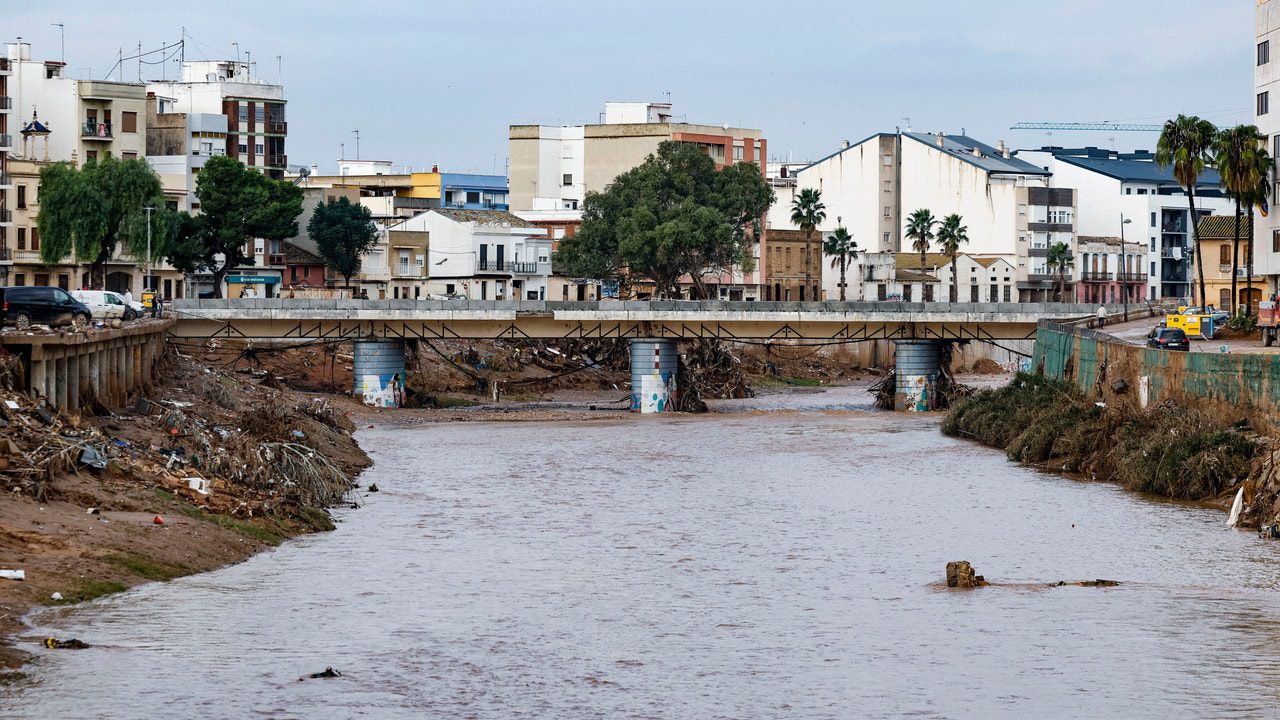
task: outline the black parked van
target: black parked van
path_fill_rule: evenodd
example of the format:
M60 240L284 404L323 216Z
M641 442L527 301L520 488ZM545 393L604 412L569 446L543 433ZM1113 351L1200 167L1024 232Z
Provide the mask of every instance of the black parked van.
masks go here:
M69 324L80 325L87 325L92 316L89 308L61 288L40 286L13 286L0 288L0 320L24 328L32 324L61 325Z

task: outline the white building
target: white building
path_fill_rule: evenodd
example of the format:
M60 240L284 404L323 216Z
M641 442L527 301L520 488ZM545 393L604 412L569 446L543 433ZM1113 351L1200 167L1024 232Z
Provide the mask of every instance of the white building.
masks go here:
M1186 193L1173 177L1173 167L1159 168L1151 151L1120 152L1096 148L1047 148L1019 151L1016 156L1052 172L1052 185L1075 188L1078 196L1077 232L1082 236L1120 238L1122 217L1131 221L1123 227L1127 258L1132 256L1137 248L1141 248L1141 268L1131 264L1126 267L1110 266L1110 272L1123 272L1132 278L1129 282L1144 286L1133 297L1151 300L1190 298L1196 274L1188 219L1189 211ZM1234 214L1233 202L1222 195L1217 172L1207 167L1197 181L1196 206L1198 215ZM1087 277L1085 284L1109 282L1104 270L1095 269L1092 257L1076 257L1076 270L1101 273ZM1081 288L1085 296L1092 296L1097 288Z
M522 126L511 130L511 151L509 174L511 181L509 197L511 210L530 220L563 216L570 213L576 221L581 219L580 207L585 197L585 147L583 126Z
M252 77L249 63L233 61L189 61L182 64L180 81L150 81L145 88L160 99L158 113L207 113L225 115L226 121L225 154L276 179L282 179L287 163L285 144L287 128L283 87Z
M910 302L949 302L951 293L953 266L949 258L941 253L927 253L922 270L919 253L872 252L859 255L846 271L850 300ZM959 278L957 303L1016 303L1016 267L1004 256L980 256L961 253L956 256L954 271ZM837 268L834 272L838 283L839 273Z
M426 233L427 251L426 275L429 292L436 295L458 295L481 300L548 300L548 279L551 274L551 242L545 231L507 212L483 210L433 209L387 228L389 233L404 232ZM394 257L389 259L393 267L398 260Z
M1056 278L1051 276L1044 263L1049 245L1061 241L1074 248L1074 191L1067 189L1051 192L1049 171L1013 156L1002 142L994 148L966 136L908 132L876 134L856 144L847 143L837 152L797 172L797 190L819 189L828 217L819 229L826 234L843 224L860 246L874 252L907 252L913 249L905 234L906 218L917 209L929 209L938 220L953 213L961 216L970 238L964 249L972 254L1003 256L1016 267L1017 302L1047 301L1054 294ZM834 273L824 273L825 296L836 297L838 280Z
M1280 50L1280 36L1280 0L1257 0L1255 14L1256 55L1255 60L1255 112L1254 123L1267 140L1273 159L1280 163L1280 104L1274 113L1269 109L1272 96L1280 103L1280 73L1277 69L1277 62L1271 60L1272 49ZM1257 238L1254 250L1255 274L1267 276L1268 284L1263 294L1265 299L1280 291L1280 213L1273 212L1266 218L1256 212L1253 237ZM1280 166L1272 174L1280 188ZM1280 203L1280 196L1273 193L1271 201L1273 205Z

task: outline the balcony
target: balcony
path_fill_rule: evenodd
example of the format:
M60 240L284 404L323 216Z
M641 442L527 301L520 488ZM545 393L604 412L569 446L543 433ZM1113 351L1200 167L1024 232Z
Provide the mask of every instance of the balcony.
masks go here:
M12 97L8 96L0 96L0 112L6 112L12 109L13 102Z
M424 268L415 264L401 263L394 266L393 276L397 278L413 278L420 279L425 277Z
M278 168L283 169L287 168L287 155L281 154L267 154L265 161L265 166L271 168Z
M483 202L467 203L452 202L444 204L444 209L473 209L503 211L509 211L509 204L505 203Z
M12 211L5 209L0 209L0 224L7 225L12 223Z
M287 122L282 122L271 121L266 123L266 132L274 134L287 134Z
M0 150L12 150L12 134L0 133Z
M1081 274L1081 280L1084 282L1109 282L1115 279L1115 276L1111 273L1107 271L1083 271Z
M14 184L13 176L11 174L0 172L0 189L6 189L11 188Z
M1069 233L1073 231L1073 227L1072 223L1036 222L1028 222L1028 231L1051 232L1056 232Z
M5 58L0 58L0 75L7 76L12 74L11 65L9 59Z
M112 123L108 122L100 122L86 121L82 126L82 139L110 142L113 138L112 131Z
M481 259L477 261L477 272L492 272L510 274L510 264L504 260Z
M1123 283L1144 283L1149 279L1145 273L1120 272L1122 273L1117 273L1117 279Z
M274 266L283 266L286 264L285 259L285 255L282 253L273 253L267 255L267 265Z
M1027 283L1047 283L1055 285L1059 282L1059 277L1056 273L1052 274L1028 274ZM1069 274L1062 276L1062 282L1067 286L1073 282L1073 276Z
M540 274L540 264L536 262L530 262L516 261L509 263L510 270L513 274L522 275L535 275Z
M8 246L0 246L0 263L12 263L13 259L13 252Z

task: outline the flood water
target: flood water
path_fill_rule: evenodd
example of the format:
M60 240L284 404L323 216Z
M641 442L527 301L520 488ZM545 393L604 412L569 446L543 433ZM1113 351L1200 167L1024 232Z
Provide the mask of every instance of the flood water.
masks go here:
M1108 485L1076 482L1011 465L1001 453L941 436L937 418L871 412L861 390L834 390L745 402L768 409L695 417L623 417L615 422L563 424L444 424L363 430L359 438L377 463L362 479L383 488L359 510L342 512L338 531L304 538L225 570L140 588L75 610L40 617L41 631L94 644L89 650L44 652L25 688L3 690L0 718L781 718L1270 717L1280 705L1280 545L1225 528L1225 513L1138 498ZM990 580L1023 585L954 592L939 587L947 560L968 559ZM1117 588L1041 587L1038 582L1119 579ZM296 681L328 665L344 673L337 679Z

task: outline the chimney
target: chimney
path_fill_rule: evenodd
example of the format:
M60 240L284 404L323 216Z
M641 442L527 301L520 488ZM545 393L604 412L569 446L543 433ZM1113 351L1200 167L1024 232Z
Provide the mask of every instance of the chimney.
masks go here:
M998 149L1002 157L1006 159L1010 159L1011 155L1009 148L1005 144L1002 139L998 143Z
M983 153L979 147L975 145L971 150L971 152L974 156L979 158L983 157Z
M936 144L939 148L944 147L944 139L945 141L944 135L941 131L936 134Z
M842 149L847 149L852 146L850 141L846 139L842 143Z

